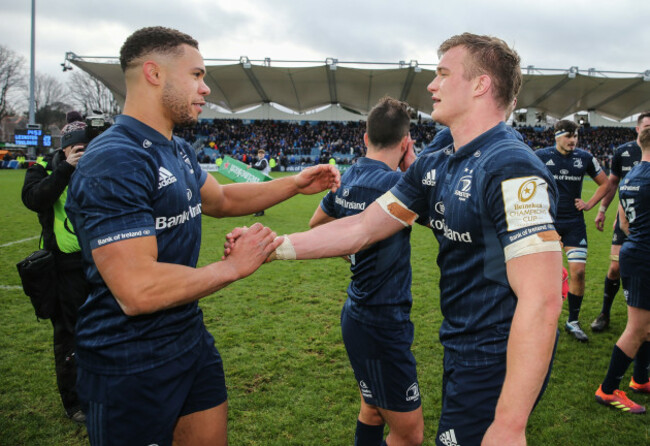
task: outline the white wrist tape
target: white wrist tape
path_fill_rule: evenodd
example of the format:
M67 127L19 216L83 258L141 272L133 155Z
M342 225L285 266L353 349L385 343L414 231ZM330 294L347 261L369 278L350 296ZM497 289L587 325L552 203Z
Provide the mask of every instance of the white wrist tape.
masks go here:
M275 259L280 260L296 260L296 253L294 248L288 236L285 235L282 244L276 248L275 253Z
M607 209L607 207L603 205L602 204L599 208L599 212L606 213Z
M409 209L394 195L389 191L378 198L376 200L380 207L389 215L407 227L413 225L419 215Z
M561 252L562 248L560 242L560 238L556 231L545 231L528 236L513 243L505 247L504 252L505 260L507 261L514 258L530 254L556 251Z

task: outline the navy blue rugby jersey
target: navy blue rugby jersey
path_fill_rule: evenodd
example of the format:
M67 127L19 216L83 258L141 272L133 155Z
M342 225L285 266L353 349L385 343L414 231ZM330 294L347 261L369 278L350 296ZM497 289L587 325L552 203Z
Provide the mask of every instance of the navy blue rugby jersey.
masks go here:
M650 268L650 230L650 162L639 162L626 176L619 187L619 198L629 222L629 235L622 246L620 254L621 270L622 274L629 275L650 274Z
M453 144L453 138L450 131L449 127L445 127L436 133L433 139L417 156L423 156L429 153L431 153L449 146Z
M161 134L137 120L127 116L118 116L114 125L92 141L79 163L70 183L66 210L76 229L83 255L86 275L91 285L91 294L79 311L76 337L77 359L82 367L97 373L108 374L136 373L162 364L183 353L198 341L203 327L202 314L196 302L146 315L131 317L125 315L101 277L92 258L92 250L113 242L144 236L156 236L158 251L158 261L195 267L198 259L201 239L201 204L200 189L208 176L200 167L189 143L177 137L168 140Z
M351 256L350 270L353 275L347 291L349 297L346 303L350 316L364 323L381 326L400 324L409 320L410 310L412 304L411 285L410 244L409 240L411 228L406 228L396 234L374 245ZM404 174L392 170L383 162L367 158L361 158L342 175L341 185L336 193L329 192L321 202L321 209L330 217L341 218L359 213L396 184Z
M621 180L622 180L633 167L640 163L641 159L641 149L636 141L630 141L616 148L613 155L611 165L611 173L616 176Z
M541 159L553 176L555 180L559 193L559 199L557 213L557 220L570 220L582 218L582 211L578 211L575 206L575 199L582 196L583 179L586 174L594 178L603 171L596 158L590 153L584 150L575 148L573 152L566 155L561 154L554 146L536 150L535 154Z
M391 192L411 210L422 216L426 216L439 244L438 265L440 269L440 303L444 320L440 329L440 338L445 348L457 353L460 359L470 366L502 361L506 352L508 335L517 300L507 281L504 248L526 236L555 229L553 222L556 209L557 189L549 172L528 146L512 137L502 122L455 152L449 148L418 158Z
M453 144L453 138L450 131L449 127L445 127L437 132L432 142L428 145L420 152L418 156L422 156L436 151L447 147ZM523 142L523 138L521 134L514 128L510 126L506 126L506 130L508 131L510 136L518 140Z

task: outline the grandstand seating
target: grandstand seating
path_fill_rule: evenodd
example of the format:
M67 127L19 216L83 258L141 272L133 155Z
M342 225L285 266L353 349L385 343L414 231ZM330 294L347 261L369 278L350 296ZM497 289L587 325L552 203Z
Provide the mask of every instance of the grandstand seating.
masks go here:
M262 120L216 120L202 120L193 127L178 129L177 134L192 143L203 162L214 162L216 157L226 155L248 162L254 160L258 149L265 149L268 155L277 159L281 166L308 164L327 161L332 156L341 164L349 164L365 153L363 134L365 130L365 122L300 121L302 122ZM581 127L577 146L593 153L601 164L608 170L614 148L625 142L635 139L636 135L633 129L624 127ZM527 145L535 149L554 145L553 128L520 126L516 129L522 134ZM416 143L416 148L422 148L432 140L439 128L431 120L411 124L411 134Z

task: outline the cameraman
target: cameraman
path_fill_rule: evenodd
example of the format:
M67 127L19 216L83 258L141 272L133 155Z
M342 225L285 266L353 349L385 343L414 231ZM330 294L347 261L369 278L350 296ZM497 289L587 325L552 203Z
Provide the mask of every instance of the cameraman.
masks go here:
M56 260L57 282L52 285L56 287L57 302L52 316L54 353L57 384L63 405L68 417L78 423L85 423L85 416L81 409L76 390L76 368L74 356L75 344L74 339L78 308L84 303L89 291L82 267L82 258L77 238L64 210L68 184L77 164L92 136L81 115L75 111L67 113L66 119L68 123L62 128L61 149L48 156L42 161L33 165L27 170L22 191L22 200L26 207L37 213L42 229L41 248L53 252Z

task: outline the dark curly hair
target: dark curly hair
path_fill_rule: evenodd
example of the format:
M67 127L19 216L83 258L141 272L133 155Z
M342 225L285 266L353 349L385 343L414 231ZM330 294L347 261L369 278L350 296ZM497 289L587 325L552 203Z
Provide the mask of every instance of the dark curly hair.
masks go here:
M127 38L120 50L120 63L123 71L134 65L139 58L153 52L178 55L182 54L181 45L185 44L198 49L198 42L190 36L177 30L164 27L157 26L143 28L136 31Z

